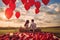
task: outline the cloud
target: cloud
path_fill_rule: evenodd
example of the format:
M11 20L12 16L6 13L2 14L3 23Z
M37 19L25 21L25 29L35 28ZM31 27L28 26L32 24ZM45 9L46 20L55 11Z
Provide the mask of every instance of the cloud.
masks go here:
M52 4L48 6L50 9L57 11L55 12L60 12L60 4L56 3Z
M50 14L56 14L60 13L60 4L56 3L52 4L46 6L42 5L40 11L43 12Z
M46 27L46 26L59 26L60 22L59 20L60 20L60 14L57 14L58 12L55 10L55 8L58 8L57 4L55 5L55 4L52 4L48 6L43 6L41 8L39 14L37 14L35 15L35 8L29 10L28 13L26 14L26 11L23 6L20 6L20 10L21 12L25 13L24 15L21 16L22 18L24 19L24 18L27 18L27 19L31 20L32 18L34 18L38 26L42 26L43 28L44 26ZM53 8L50 8L51 6L52 5ZM22 16L24 16L23 18ZM25 15L25 16L24 16Z
M15 14L16 11L19 11L21 14L20 18L18 20L16 18L15 15L13 15L12 19L11 19L12 21L9 22L10 23L10 25L9 24L7 25L6 21L4 22L4 25L7 25L7 26L9 25L9 26L14 26L14 23L15 23L15 27L17 27L18 26L19 27L22 24L23 26L25 22L25 20L29 19L28 20L35 19L35 21L37 23L37 25L39 27L41 26L41 27L48 27L48 26L60 26L59 24L60 24L60 14L57 14L59 12L55 10L58 10L59 9L59 6L58 6L59 4L52 4L47 6L41 6L41 8L39 14L35 14L35 7L34 8L30 8L28 12L25 9L23 5L20 5L18 8L16 8L16 10L14 11L14 14ZM23 20L23 23L21 23L20 21L22 21ZM0 24L2 24L1 22ZM12 23L13 25L11 25ZM51 7L53 7L51 8ZM5 19L3 18L5 20ZM17 25L17 24L19 24ZM20 23L19 23L20 22ZM21 24L20 24L21 23ZM1 25L2 26L2 25Z

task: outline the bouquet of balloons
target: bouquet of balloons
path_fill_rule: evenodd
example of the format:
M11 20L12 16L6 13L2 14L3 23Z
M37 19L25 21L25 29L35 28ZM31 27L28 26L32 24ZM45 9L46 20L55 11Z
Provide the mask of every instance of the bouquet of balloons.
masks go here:
M16 5L16 1L18 0L2 0L2 1L6 6L10 6L7 8L6 7L5 14L8 19L10 19L12 17L13 13L14 9L15 11ZM30 0L21 0L22 4L23 4L26 11L27 11L33 6L35 6L36 7L35 12L37 14L41 11L39 9L41 6L41 2L40 1ZM48 5L48 4L50 0L42 0L42 1L44 5ZM20 17L20 12L18 10L15 15L17 19L18 18Z

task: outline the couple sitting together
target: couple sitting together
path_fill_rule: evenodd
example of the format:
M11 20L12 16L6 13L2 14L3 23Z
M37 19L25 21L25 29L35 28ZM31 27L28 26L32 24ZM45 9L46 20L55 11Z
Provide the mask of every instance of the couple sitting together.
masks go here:
M36 28L36 23L34 22L34 18L33 20L32 18L31 23L29 21L30 20L26 20L25 24L24 25L25 28L28 29L29 29L34 32ZM30 24L30 25L29 27L29 22Z

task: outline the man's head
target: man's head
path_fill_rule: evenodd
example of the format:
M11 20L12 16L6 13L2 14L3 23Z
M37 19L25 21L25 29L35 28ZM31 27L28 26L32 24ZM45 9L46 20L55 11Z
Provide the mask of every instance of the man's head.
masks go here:
M34 22L34 19L32 19L31 22Z

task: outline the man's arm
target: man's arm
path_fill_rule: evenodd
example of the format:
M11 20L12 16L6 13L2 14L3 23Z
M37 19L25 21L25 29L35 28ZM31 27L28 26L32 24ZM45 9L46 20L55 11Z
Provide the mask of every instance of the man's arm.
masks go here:
M32 24L31 23L30 28L32 28Z

